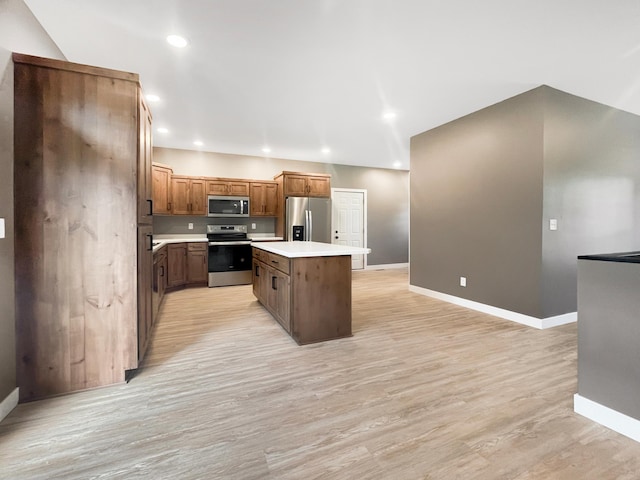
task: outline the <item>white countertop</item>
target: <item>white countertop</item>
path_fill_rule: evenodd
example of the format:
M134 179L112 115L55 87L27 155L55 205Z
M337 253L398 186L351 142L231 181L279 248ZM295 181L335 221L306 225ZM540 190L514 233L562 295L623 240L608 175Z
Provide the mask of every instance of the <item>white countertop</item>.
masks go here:
M164 234L157 234L153 236L154 247L153 245L153 252L155 252L164 246L171 243L208 242L208 238L200 234L182 234L178 235ZM247 237L253 242L265 242L282 241L283 237L276 237L271 234L254 234Z
M367 248L354 247L316 242L291 241L287 242L282 241L280 242L271 242L255 244L253 246L262 250L280 255L289 258L311 257L324 256L336 256L362 254L367 254L371 252L371 249Z

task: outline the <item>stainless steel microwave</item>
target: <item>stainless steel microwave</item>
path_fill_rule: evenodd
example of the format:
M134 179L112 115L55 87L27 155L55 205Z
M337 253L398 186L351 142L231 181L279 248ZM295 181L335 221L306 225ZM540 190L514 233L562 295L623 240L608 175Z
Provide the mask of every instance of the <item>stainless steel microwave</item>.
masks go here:
M249 217L249 197L221 196L216 196L208 195L208 217Z

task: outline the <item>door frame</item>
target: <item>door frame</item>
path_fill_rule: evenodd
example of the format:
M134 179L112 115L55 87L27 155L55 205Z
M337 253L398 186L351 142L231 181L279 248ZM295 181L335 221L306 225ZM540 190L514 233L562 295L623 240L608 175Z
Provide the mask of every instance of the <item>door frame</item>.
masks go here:
M367 189L341 188L335 188L331 187L331 199L332 203L331 210L331 232L335 231L334 225L333 206L334 196L334 192L338 191L342 192L355 193L363 193L363 209L362 213L363 217L362 219L363 231L363 247L368 249L368 228L367 223L368 215L367 208L368 204L367 195ZM363 255L363 270L367 269L367 255ZM333 232L332 235L333 238Z

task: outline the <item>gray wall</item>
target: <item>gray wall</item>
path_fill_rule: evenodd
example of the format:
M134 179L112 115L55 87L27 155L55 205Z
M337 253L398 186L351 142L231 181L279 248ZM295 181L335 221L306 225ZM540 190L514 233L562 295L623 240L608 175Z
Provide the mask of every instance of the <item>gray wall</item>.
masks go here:
M533 316L540 315L541 234L543 165L543 139L541 91L534 91L502 102L411 138L411 194L410 281L413 285ZM460 276L467 277L467 288L459 287Z
M414 137L411 144L411 284L539 318L545 318L576 311L576 256L580 254L601 253L640 249L640 117L547 87L543 86ZM558 219L558 231L549 231L550 218ZM460 276L468 276L468 287L463 288L458 285Z
M171 166L176 174L200 176L213 176L272 180L274 176L283 171L295 171L317 173L330 173L332 177L332 187L366 189L368 198L368 246L372 251L367 260L368 265L376 265L402 263L408 262L408 215L409 209L408 182L409 172L386 169L381 169L258 157L160 148L155 147L154 152L154 161ZM183 219L164 218L154 220L154 233L162 233L197 233L194 223L194 232L183 229L187 222ZM269 231L270 226L266 221L259 227L264 231ZM201 219L190 217L201 223Z
M13 229L14 215L13 189L13 65L11 58L12 51L60 59L65 58L21 0L0 0L0 172L0 218L5 218L6 228L6 239L0 239L0 322L0 402L16 388L15 335L14 259L14 233Z
M635 115L550 88L545 86L545 131L544 192L543 257L542 261L543 315L550 316L576 310L577 255L626 251L640 249L640 117ZM558 219L558 231L550 231L547 224L550 218Z

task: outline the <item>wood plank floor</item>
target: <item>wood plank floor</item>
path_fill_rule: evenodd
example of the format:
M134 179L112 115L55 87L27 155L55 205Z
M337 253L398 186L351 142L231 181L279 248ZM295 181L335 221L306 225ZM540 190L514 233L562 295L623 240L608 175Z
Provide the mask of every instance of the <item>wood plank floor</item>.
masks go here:
M640 475L640 444L573 413L572 397L576 390L576 324L540 331L408 292L406 270L353 272L354 337L301 347L295 344L253 298L250 286L190 289L169 294L151 344L146 365L130 383L19 405L0 425L0 478L5 479L554 479L637 479Z

